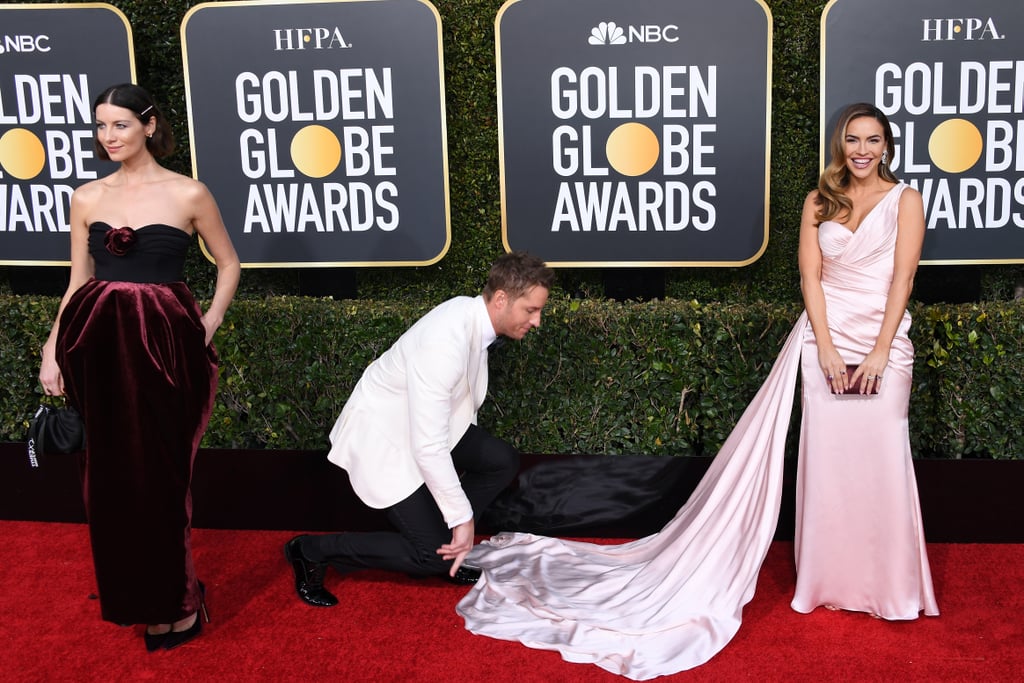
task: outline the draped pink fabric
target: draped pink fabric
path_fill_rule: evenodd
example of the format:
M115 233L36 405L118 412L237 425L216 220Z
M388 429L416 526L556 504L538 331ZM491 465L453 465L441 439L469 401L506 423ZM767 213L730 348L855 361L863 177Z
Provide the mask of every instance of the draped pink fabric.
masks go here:
M809 612L821 604L870 613L889 619L909 619L938 614L926 552L917 488L911 458L908 417L914 350L908 335L911 319L906 311L891 346L890 357L877 397L836 397L831 394L818 364L814 336L808 325L803 334L803 381L800 460L798 467L796 532L797 586L792 605L796 611ZM893 270L899 200L905 185L896 185L866 217L854 233L839 223L825 222L819 227L819 244L823 253L822 276L829 326L834 343L846 362L858 365L872 348L882 321Z
M605 546L518 533L501 534L475 547L466 561L483 569L482 578L456 607L471 632L500 639L517 640L530 647L559 651L565 660L590 663L634 680L645 680L699 666L720 651L739 630L743 608L753 597L759 570L773 537L778 517L785 443L802 351L806 353L810 328L804 313L798 320L766 380L738 422L690 499L658 534L621 545ZM865 287L883 302L891 274L893 240L879 233L875 245L869 229L850 253L871 252L878 261L889 259L889 279L869 284L870 277L857 278L849 301L872 299L859 291ZM914 486L908 448L890 458L906 471L885 498L909 496ZM804 532L845 535L845 529L807 523L818 514L812 497L802 496ZM871 329L874 312L868 312L851 335L870 347L878 328ZM805 394L805 401L826 400L838 410L867 404L877 399L840 399ZM803 557L812 565L801 569L818 576L814 563L832 560L813 555L805 542ZM829 269L830 289L843 289L844 268ZM813 349L804 355L814 364L812 380L821 376ZM900 349L893 365L905 365L913 356ZM923 542L911 544L914 557L923 558ZM887 550L908 540L901 536L888 540ZM900 508L917 507L916 491ZM924 577L919 571L904 584L919 583ZM805 473L803 483L815 487L819 482ZM847 509L835 516L842 523L853 510ZM920 530L920 514L908 523ZM906 396L903 392L902 419L906 421ZM890 513L880 510L873 513L879 518ZM885 573L889 579L900 569Z
M785 439L792 407L800 352L800 321L768 377L689 500L660 533L626 544L607 546L522 534L502 534L476 547L466 561L483 569L482 578L456 607L473 633L522 642L529 647L558 650L567 661L588 662L638 681L698 666L716 654L738 631L743 606L753 597L757 576L772 539L778 518Z

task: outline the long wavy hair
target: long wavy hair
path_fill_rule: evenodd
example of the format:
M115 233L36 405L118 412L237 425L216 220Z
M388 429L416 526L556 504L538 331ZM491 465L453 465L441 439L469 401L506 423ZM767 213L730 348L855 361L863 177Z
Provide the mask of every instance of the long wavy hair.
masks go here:
M890 164L894 157L895 147L891 126L886 116L873 104L861 102L850 105L841 113L830 140L830 153L831 161L820 176L818 187L818 197L815 218L819 223L830 220L848 217L852 209L852 202L846 194L850 176L845 151L845 139L848 125L852 120L863 117L870 117L878 121L884 132L887 156ZM895 183L899 180L892 172L887 163L880 163L877 167L879 176L886 181Z

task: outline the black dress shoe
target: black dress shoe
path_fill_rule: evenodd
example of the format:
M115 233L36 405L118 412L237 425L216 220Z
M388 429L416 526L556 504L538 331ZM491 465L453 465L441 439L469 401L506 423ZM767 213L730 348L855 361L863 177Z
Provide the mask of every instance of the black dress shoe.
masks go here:
M144 641L147 652L153 652L163 648L165 640L169 637L170 631L158 634L153 634L147 631L144 631Z
M294 575L296 591L301 600L312 606L319 607L334 607L338 602L337 598L323 587L326 568L326 563L311 561L304 556L301 547L301 543L304 536L300 535L292 539L284 545L284 552L286 560L291 564Z
M456 571L455 576L445 575L447 581L460 585L471 585L476 583L479 579L482 571L478 568L465 565L461 565Z

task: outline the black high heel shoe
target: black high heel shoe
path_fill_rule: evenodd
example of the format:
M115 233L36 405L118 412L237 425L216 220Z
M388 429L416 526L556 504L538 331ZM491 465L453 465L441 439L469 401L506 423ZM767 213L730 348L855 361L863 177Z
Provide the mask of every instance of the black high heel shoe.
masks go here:
M163 647L167 637L171 632L170 630L164 633L154 634L148 632L148 630L144 632L144 641L147 652L153 652Z
M180 631L170 631L162 636L164 639L162 645L163 649L167 650L171 650L192 640L200 635L202 631L202 623L205 618L206 623L210 623L209 613L205 604L206 589L203 583L199 581L200 595L200 608L196 613L196 618L192 625L187 629Z

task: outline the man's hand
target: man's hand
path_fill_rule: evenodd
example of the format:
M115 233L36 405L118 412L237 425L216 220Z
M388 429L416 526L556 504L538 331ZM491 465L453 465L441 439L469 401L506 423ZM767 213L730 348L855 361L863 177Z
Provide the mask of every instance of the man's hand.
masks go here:
M453 577L474 544L475 534L475 527L473 519L452 528L453 533L451 542L441 546L437 551L445 560L454 560L449 575Z

